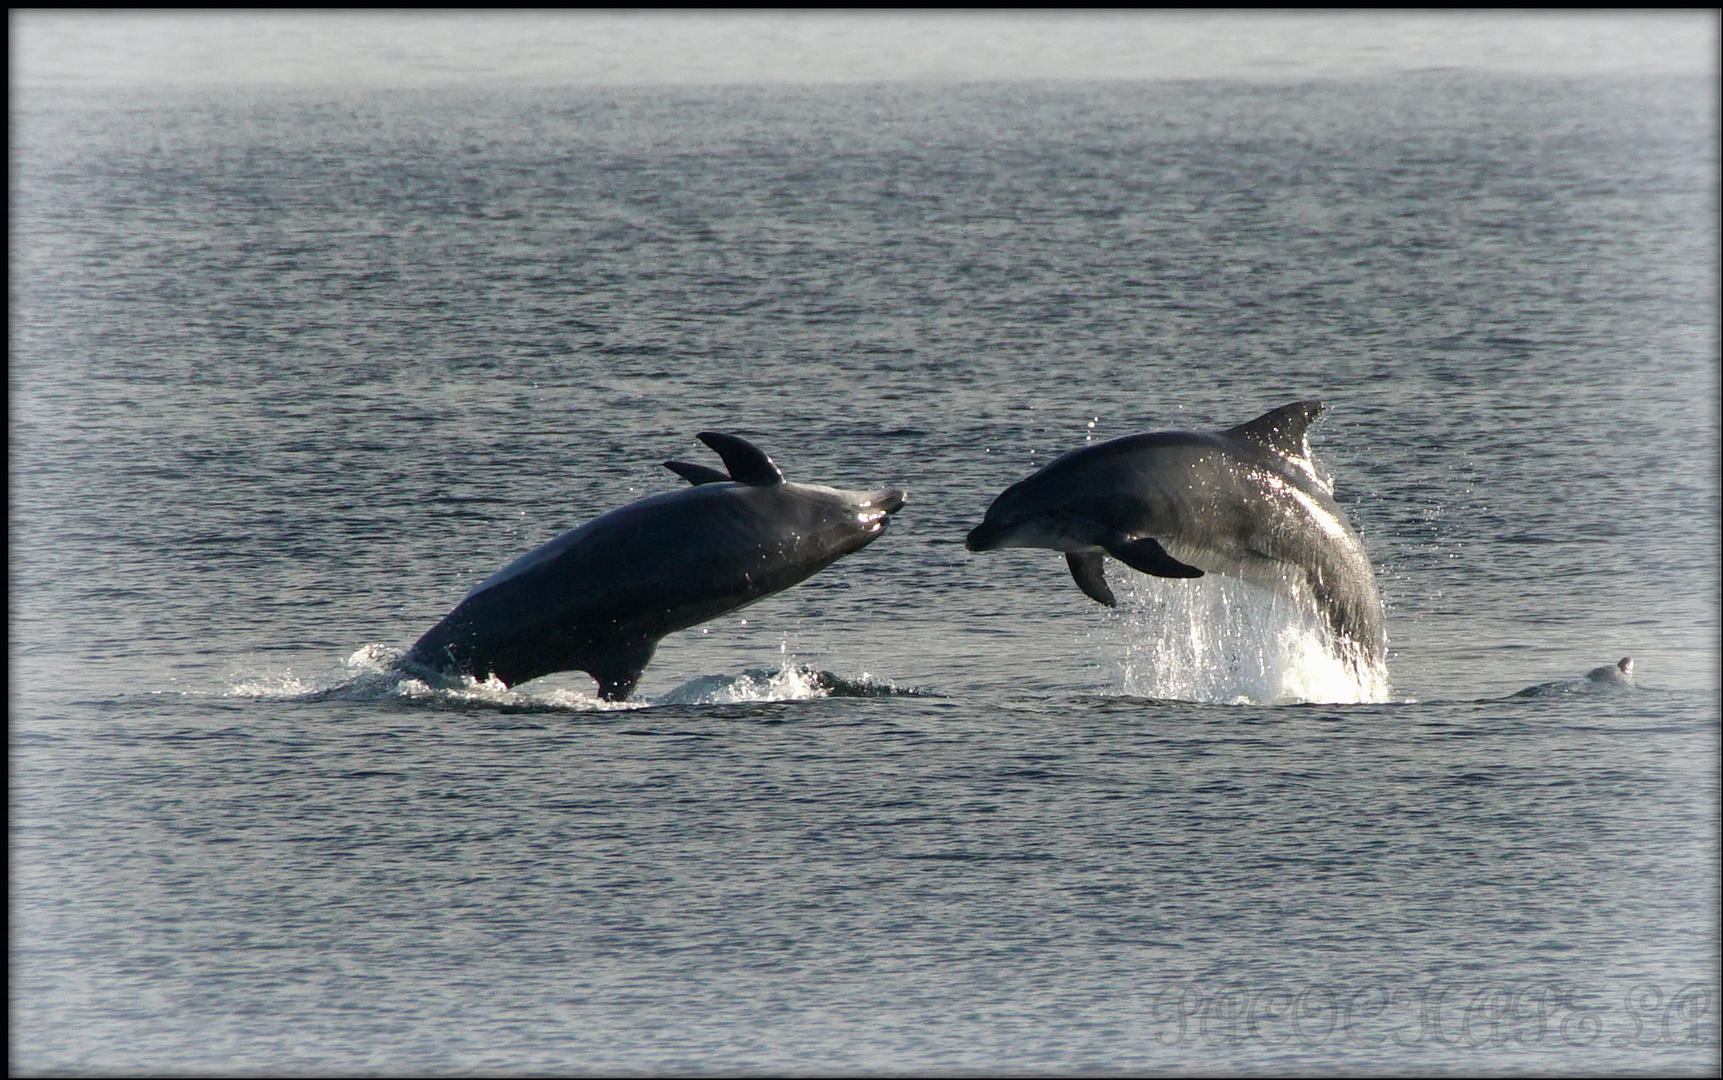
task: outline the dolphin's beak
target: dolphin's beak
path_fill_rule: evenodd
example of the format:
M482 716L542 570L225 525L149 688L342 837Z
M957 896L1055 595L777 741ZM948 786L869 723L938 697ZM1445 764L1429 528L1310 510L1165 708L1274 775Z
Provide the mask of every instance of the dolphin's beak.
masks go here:
M966 538L965 545L970 552L979 552L991 550L997 546L998 542L1007 530L996 523L984 522L969 532Z
M905 491L895 488L886 488L870 493L867 497L864 504L882 511L887 514L894 514L905 505L906 499Z

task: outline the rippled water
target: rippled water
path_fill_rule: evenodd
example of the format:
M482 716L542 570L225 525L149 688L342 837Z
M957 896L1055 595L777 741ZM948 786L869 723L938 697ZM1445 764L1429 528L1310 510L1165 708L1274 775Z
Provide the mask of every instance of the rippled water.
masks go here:
M11 399L13 1015L14 1069L481 1071L1225 1070L1706 1071L1718 1062L1717 143L1714 87L1700 79L1516 79L1439 73L1371 81L307 95L29 92L15 100ZM707 428L754 438L797 480L910 492L884 538L791 591L664 641L633 702L605 707L579 672L517 686L435 688L388 674L388 662L498 566L600 512L680 483L656 463L696 457ZM1389 613L1391 689L1361 693L1327 657L1305 611L1234 582L1150 580L1110 563L1118 611L1083 598L1051 551L965 552L961 539L1000 489L1079 443L1148 429L1225 427L1300 397L1329 403L1311 441L1376 562ZM1631 654L1638 684L1509 697Z

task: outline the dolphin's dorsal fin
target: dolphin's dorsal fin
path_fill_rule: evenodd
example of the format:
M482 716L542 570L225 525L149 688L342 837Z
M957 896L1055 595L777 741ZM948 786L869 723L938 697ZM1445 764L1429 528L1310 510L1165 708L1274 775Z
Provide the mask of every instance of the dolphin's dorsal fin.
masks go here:
M740 437L714 432L700 432L696 437L720 456L729 472L729 478L740 483L755 485L783 484L785 478L777 466L762 450Z
M676 473L691 484L697 486L710 483L727 482L731 479L727 474L706 466L676 461L667 461L662 463L668 469Z
M1255 419L1227 430L1225 434L1238 440L1294 460L1308 460L1310 456L1306 434L1308 427L1323 411L1323 404L1318 401L1301 401L1278 407Z

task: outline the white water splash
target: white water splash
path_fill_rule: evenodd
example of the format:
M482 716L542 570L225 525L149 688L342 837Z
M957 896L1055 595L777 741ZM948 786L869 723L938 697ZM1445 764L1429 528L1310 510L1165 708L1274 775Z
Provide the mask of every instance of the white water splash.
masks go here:
M754 669L735 676L707 675L696 678L655 699L654 704L729 704L803 700L831 696L832 678L812 668L793 662L771 669Z
M374 642L360 647L346 658L341 668L318 680L297 676L290 669L279 673L230 676L223 696L289 700L408 701L438 707L491 706L521 709L540 708L579 711L625 710L645 707L649 703L638 699L622 702L606 702L594 694L555 687L509 688L496 679L478 680L464 676L435 681L409 674L397 666L403 650Z
M1213 574L1197 581L1167 581L1132 574L1114 583L1121 602L1110 631L1121 638L1123 691L1132 696L1221 704L1361 703L1389 701L1391 689L1385 668L1344 656L1315 612L1306 604L1235 579Z
M660 696L610 702L579 690L541 686L511 688L494 679L480 681L470 677L424 678L402 671L398 665L402 650L381 644L366 644L347 656L341 669L319 680L295 676L290 670L274 674L232 676L223 696L292 700L404 701L435 707L493 706L502 708L583 711L629 710L662 705L717 705L809 700L834 696L871 696L918 693L863 673L853 680L796 662L786 646L781 647L782 664L774 668L751 669L736 675L702 675Z
M607 701L595 695L565 688L508 688L495 678L479 681L466 676L452 684L434 684L397 672L392 675L392 684L382 688L382 696L436 706L493 706L517 709L539 709L581 711L604 711L631 710L646 707L649 703L643 700ZM352 684L339 690L342 697L365 696L359 684Z
M232 675L228 676L228 685L220 695L226 697L259 698L263 699L300 697L324 689L318 683L296 675L290 669L276 674Z

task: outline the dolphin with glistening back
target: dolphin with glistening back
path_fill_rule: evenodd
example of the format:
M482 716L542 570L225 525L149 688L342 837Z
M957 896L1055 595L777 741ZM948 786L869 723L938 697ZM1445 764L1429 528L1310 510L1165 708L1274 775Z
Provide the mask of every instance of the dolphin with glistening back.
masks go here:
M1111 607L1116 601L1105 579L1103 553L1142 573L1165 578L1196 578L1210 572L1237 577L1280 594L1312 601L1347 657L1370 666L1384 663L1387 643L1384 612L1368 556L1313 461L1305 433L1324 407L1310 400L1284 405L1244 424L1213 433L1166 431L1124 437L1075 449L998 495L965 543L974 552L1014 547L1046 548L1065 553L1074 582L1091 599Z
M693 486L643 499L600 516L515 560L481 583L409 650L400 663L409 669L517 684L553 672L581 669L594 677L605 700L621 700L634 688L660 639L789 588L876 539L906 500L897 487L860 492L789 482L763 450L736 436L704 431L697 437L720 455L728 472L681 462L664 463ZM1305 431L1323 409L1319 402L1295 402L1221 433L1158 432L1117 439L1073 450L1001 493L966 540L970 551L1032 546L1063 552L1079 589L1101 604L1116 603L1104 576L1103 553L1145 574L1176 579L1225 574L1315 604L1342 652L1361 663L1382 664L1387 643L1383 610L1368 557L1312 462Z

